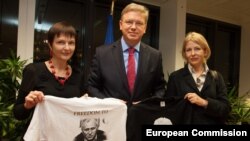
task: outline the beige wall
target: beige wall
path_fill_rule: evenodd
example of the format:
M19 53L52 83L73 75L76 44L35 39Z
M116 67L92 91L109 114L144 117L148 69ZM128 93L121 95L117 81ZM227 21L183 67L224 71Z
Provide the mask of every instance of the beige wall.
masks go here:
M240 78L239 88L239 92L240 94L244 94L246 92L250 90L250 62L249 64L250 56L250 39L249 41L250 33L250 22L246 22L241 25L242 26L241 41L241 47L240 64L240 75L239 80Z

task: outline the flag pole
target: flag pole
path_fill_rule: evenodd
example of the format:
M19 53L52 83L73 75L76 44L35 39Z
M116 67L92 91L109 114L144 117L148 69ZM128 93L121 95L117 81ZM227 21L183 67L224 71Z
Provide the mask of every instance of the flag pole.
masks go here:
M113 16L114 8L115 0L112 0L111 9L111 13L109 14Z

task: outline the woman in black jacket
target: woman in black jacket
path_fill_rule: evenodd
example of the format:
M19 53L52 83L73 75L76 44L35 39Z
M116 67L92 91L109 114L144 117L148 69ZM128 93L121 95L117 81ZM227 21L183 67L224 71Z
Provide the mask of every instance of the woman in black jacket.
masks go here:
M186 63L184 67L174 72L170 75L167 87L167 98L178 99L178 101L175 107L178 112L176 119L179 119L173 124L224 124L227 117L230 111L231 107L226 95L227 93L227 89L222 76L219 72L210 70L207 65L207 61L211 55L211 51L207 42L205 38L201 34L194 32L189 32L184 41L182 51L182 55ZM184 100L179 101L180 98Z

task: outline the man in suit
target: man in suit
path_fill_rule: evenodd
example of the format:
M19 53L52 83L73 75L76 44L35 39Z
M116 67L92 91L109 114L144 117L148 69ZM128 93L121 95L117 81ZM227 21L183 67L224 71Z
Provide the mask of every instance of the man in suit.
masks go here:
M82 132L75 137L74 141L102 141L106 140L106 136L102 130L98 130L100 123L100 119L98 118L85 118L80 121L80 127L82 131Z
M88 80L88 91L90 96L102 98L111 97L120 99L124 101L129 105L154 96L163 97L165 93L166 81L165 82L162 66L162 58L161 53L157 50L140 41L142 37L146 31L146 29L149 11L146 7L133 3L126 6L122 12L120 22L120 29L123 35L119 40L110 45L104 45L96 49L96 53L92 63L91 69L90 76ZM128 69L129 65L129 48L134 48L135 74L135 80L132 87L129 85L129 81L127 78Z
M131 3L124 8L121 14L121 18L119 23L122 36L119 40L110 45L104 45L100 47L96 48L96 53L92 63L90 75L88 81L88 91L89 95L100 98L104 98L111 97L119 99L127 103L129 109L133 104L137 104L147 99L154 97L162 97L165 95L166 83L163 72L162 63L162 58L161 53L157 50L142 42L141 40L146 31L147 24L149 12L147 8L139 4ZM128 128L127 136L128 140L132 140L130 133L132 134ZM127 119L127 125L132 123ZM128 113L128 118L129 120L129 115Z

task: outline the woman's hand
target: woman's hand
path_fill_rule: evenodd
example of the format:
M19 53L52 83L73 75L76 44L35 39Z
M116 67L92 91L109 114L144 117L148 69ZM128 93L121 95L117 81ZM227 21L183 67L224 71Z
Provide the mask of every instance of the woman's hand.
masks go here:
M202 107L206 108L208 104L208 101L202 98L198 95L195 93L187 93L184 97L184 99L187 99L190 103L195 104Z
M25 101L24 106L26 109L30 109L34 107L37 103L42 102L44 100L44 96L43 92L39 91L30 91L30 93L25 97Z

